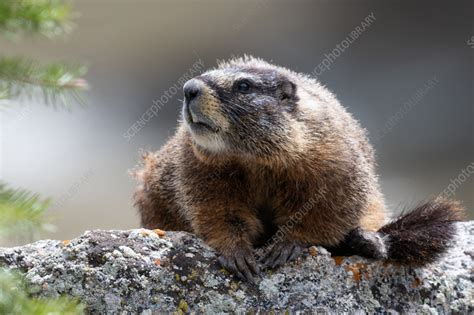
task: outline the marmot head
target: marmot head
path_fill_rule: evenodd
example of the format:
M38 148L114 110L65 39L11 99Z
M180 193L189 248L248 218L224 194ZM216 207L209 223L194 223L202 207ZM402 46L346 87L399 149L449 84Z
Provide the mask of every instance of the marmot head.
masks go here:
M304 150L306 127L299 103L301 96L299 83L303 79L299 75L284 68L272 65L262 60L247 56L222 63L215 69L209 71L188 81L183 88L185 97L182 112L184 122L198 151L204 154L215 156L221 154L243 156L249 158L258 158L268 160L277 157L281 159L288 153L294 155L295 151Z

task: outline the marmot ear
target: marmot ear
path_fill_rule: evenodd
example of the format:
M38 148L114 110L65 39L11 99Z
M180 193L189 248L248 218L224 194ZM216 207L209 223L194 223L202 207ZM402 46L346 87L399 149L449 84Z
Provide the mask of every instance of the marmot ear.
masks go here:
M281 99L283 100L292 99L295 97L296 93L296 85L292 82L286 79L284 79L280 82L279 86Z

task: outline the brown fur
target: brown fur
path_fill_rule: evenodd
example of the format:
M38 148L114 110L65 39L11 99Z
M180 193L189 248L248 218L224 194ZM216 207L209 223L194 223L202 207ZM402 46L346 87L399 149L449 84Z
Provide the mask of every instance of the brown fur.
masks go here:
M295 214L307 208L302 219L294 223L284 236L284 241L331 246L337 246L349 232L359 227L374 232L387 222L387 211L377 180L373 150L367 139L365 130L339 103L331 93L311 78L251 57L230 61L196 78L203 91L198 104L206 122L220 132L194 132L186 112L175 134L159 152L145 155L143 169L136 174L141 183L135 195L144 227L194 232L225 256L238 254L251 255L253 249L266 241L280 227L288 223ZM233 83L246 76L264 85L256 97L235 93Z

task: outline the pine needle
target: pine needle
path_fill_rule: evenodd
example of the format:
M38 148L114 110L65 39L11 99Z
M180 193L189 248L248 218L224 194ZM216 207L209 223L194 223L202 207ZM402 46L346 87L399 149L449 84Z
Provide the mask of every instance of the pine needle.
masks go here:
M54 63L46 65L41 65L37 62L23 57L4 57L0 59L0 99L16 99L27 98L29 101L38 96L42 97L44 104L56 107L59 103L66 108L70 108L69 100L73 100L82 105L83 101L79 93L88 88L86 81L80 77L86 73L86 68L83 66L77 66L60 63Z
M36 235L38 233L45 230L50 230L50 225L47 224L45 218L45 212L50 204L49 199L41 199L38 195L22 189L14 189L8 188L6 184L0 182L0 238L7 237L11 235L27 237Z
M64 0L0 0L0 31L9 36L15 37L19 34L41 34L48 37L54 37L66 33L72 29L72 24L70 20L71 14L71 6L70 1Z

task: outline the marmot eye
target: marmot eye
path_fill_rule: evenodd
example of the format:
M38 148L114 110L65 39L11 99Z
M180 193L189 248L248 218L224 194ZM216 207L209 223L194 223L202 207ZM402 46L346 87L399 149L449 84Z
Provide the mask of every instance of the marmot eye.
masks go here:
M246 81L241 81L237 83L237 88L239 92L241 92L245 93L250 91L251 87L251 86L250 82Z

